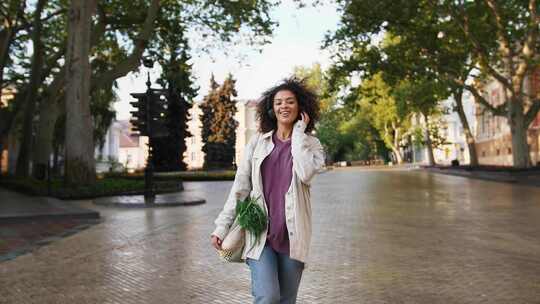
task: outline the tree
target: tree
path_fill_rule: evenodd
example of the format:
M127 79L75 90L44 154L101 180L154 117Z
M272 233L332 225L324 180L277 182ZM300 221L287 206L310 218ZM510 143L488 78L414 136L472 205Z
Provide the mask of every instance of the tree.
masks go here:
M532 90L527 92L524 88L527 75L531 75L539 66L538 54L540 47L540 41L538 35L540 21L539 10L540 4L534 0L524 1L505 1L486 0L469 3L460 1L456 2L443 1L438 8L451 19L453 25L460 29L473 49L473 54L483 74L497 80L505 90L506 99L501 105L491 105L485 98L474 86L470 86L470 90L481 104L495 115L506 117L510 126L512 138L512 152L514 166L519 168L530 167L531 163L527 141L527 132L530 125L540 110L540 89L537 93ZM496 38L485 37L487 32Z
M340 1L343 13L342 26L331 36L327 39L327 45L335 43L341 51L337 56L340 60L339 68L346 71L372 69L371 63L384 61L388 58L373 44L373 40L382 33L389 32L409 43L418 58L435 63L415 65L426 77L426 67L436 73L440 81L448 80L454 83L454 95L459 103L463 88L469 90L481 105L496 115L507 117L511 129L512 139L514 166L519 167L530 166L527 138L527 130L540 108L540 96L538 92L524 92L525 77L538 67L538 25L540 21L538 14L538 4L535 0L523 1L444 1ZM481 80L487 77L497 80L505 88L507 99L502 105L492 105L487 101L480 88L474 86L469 79L474 76ZM343 50L352 50L349 56L343 56ZM480 73L467 74L476 68L480 69ZM461 105L457 104L458 113ZM461 120L465 116L460 114Z
M103 109L92 113L96 121L104 124L95 125L95 135L99 136L110 115L103 98L108 97L109 106L114 100L113 95L107 93L113 90L115 80L139 68L142 55L146 52L151 54L168 51L162 33L181 34L193 31L206 39L195 40L197 51L229 47L237 42L233 39L241 37L254 46L266 43L274 25L267 13L276 3L263 0L232 3L228 1L220 1L210 4L206 1L141 1L143 0L98 2L95 16L92 20L90 56L92 70L90 94L92 103L99 98L98 105L91 105L91 109ZM27 115L39 120L34 168L44 168L51 154L54 141L56 149L64 141L55 130L65 124L58 123L65 114L65 99L67 77L66 58L67 25L66 12L68 8L66 1L48 0L42 18L43 29L40 40L44 42L44 65L42 65L40 86L35 89L39 107ZM28 93L29 81L30 58L23 47L25 37L34 30L32 22L14 21L18 11L26 18L24 1L14 1L2 2L0 14L9 17L10 25L20 33L10 40L1 31L0 42L11 41L9 55L17 60L9 60L5 66L6 84L14 84L18 89L13 108L9 113L7 127L1 130L3 136L10 130L14 130L19 119L15 119L15 114L20 115L25 106L22 94ZM24 5L21 9L11 4ZM3 10L9 4L9 9Z
M439 134L440 125L435 122L442 112L439 101L445 99L448 95L448 91L444 83L441 83L434 79L419 78L415 79L407 79L400 81L394 89L396 97L401 108L412 113L416 113L421 114L424 120L425 124L423 129L424 133L424 142L428 150L428 162L431 167L435 164L433 149L442 145L444 141Z
M9 0L1 2L0 6L0 21L2 24L2 28L0 31L0 89L5 89L4 80L4 76L5 68L11 64L12 56L11 52L13 47L20 39L20 33L35 22L35 18L33 22L28 22L25 15L26 1L22 0ZM42 6L39 10L43 10ZM39 23L43 23L41 19Z
M405 31L402 24L397 26L396 31L401 35L393 37L388 33L389 39L381 45L380 51L383 55L379 57L382 61L375 65L379 68L393 74L394 81L404 78L415 79L437 79L441 87L448 87L448 93L452 96L455 103L453 110L457 113L463 128L470 160L470 165L474 166L478 165L478 160L475 143L475 139L464 111L463 100L463 93L466 88L466 81L471 78L474 67L471 57L471 48L460 42L464 40L464 36L454 29L449 28L443 21L436 19L432 20L423 15L416 18L421 19L429 19L423 22L411 22ZM447 94L443 94L440 98L444 98Z
M353 94L345 97L345 100L355 100L353 101L340 103L337 92L331 90L330 84L326 72L322 71L320 64L314 64L310 67L294 67L294 76L306 79L307 85L316 92L320 99L321 116L316 129L317 135L326 151L327 161L333 161L346 160L348 161L373 159L379 156L386 158L387 151L382 143L378 133L374 128L368 114L356 104L357 95Z
M185 138L191 136L188 130L187 122L189 118L189 110L192 106L191 100L196 96L196 90L192 88L193 84L190 78L191 72L191 68L186 62L190 59L184 50L182 53L178 55L171 54L169 58L161 58L168 64L161 64L164 68L162 77L160 81L164 87L168 87L168 125L169 135L164 138L159 138L155 140L154 151L155 157L153 158L155 171L175 171L186 170L187 166L183 160L183 155L186 150L186 145Z
M188 129L189 110L192 106L192 100L196 96L198 88L194 88L194 82L192 78L192 67L187 63L191 58L189 54L190 48L189 41L184 37L185 25L178 22L180 10L166 13L162 12L158 15L158 23L164 25L158 29L155 41L149 48L150 56L157 59L157 61L162 68L162 74L158 82L162 87L167 88L169 94L168 103L168 125L169 135L164 138L159 138L154 141L154 168L158 171L173 171L186 170L187 166L183 160L183 155L187 148L185 138L191 136ZM165 51L158 46L165 46ZM171 31L174 27L177 30Z
M360 90L361 99L359 101L361 110L367 112L373 125L388 148L393 152L396 161L400 164L403 162L403 155L400 146L402 142L410 132L410 113L405 107L398 105L390 86L384 82L381 72L368 79L363 80Z
M0 104L0 128L1 130L4 126L3 125L5 122L7 118L8 114L8 110L1 102ZM4 153L3 155L4 145L4 138L0 136L0 174L1 176L3 159Z
M202 149L205 154L204 169L227 169L232 167L235 155L236 131L238 124L234 118L234 116L237 110L235 97L236 97L235 81L230 73L222 85L219 88L212 75L211 84L211 92L205 99L202 106L203 112L201 118L203 125L203 140L204 144Z
M236 163L235 157L236 135L236 130L238 126L238 122L234 118L237 111L236 102L238 101L234 98L238 95L235 87L236 81L230 73L225 80L219 91L220 104L222 105L217 112L215 123L218 123L211 128L214 132L213 137L209 138L214 142L223 143L222 148L222 163L224 168L231 167L233 163Z
M33 129L33 125L32 125L37 96L37 89L41 80L41 72L44 54L42 39L41 35L42 25L41 15L47 0L41 0L36 4L36 8L33 15L33 24L32 39L33 51L29 84L25 91L24 104L23 124L22 141L17 161L16 174L20 176L27 176L29 173L29 161L31 150L31 145Z
M320 63L315 63L310 67L304 67L300 66L294 67L293 74L301 79L305 79L308 87L315 91L319 98L320 106L321 113L324 114L332 111L336 107L337 103L337 94L329 89L329 84L324 71L322 69Z
M72 0L69 15L68 38L66 60L66 138L66 169L65 173L66 183L76 185L93 184L95 180L94 138L90 108L90 91L91 69L89 60L90 50L90 41L91 19L97 3L92 0Z
M202 150L205 154L204 167L207 163L207 155L213 153L212 144L210 140L212 133L211 125L215 119L215 115L214 106L218 98L218 94L219 84L215 80L213 73L210 80L210 89L209 93L205 96L200 106L202 113L200 116L201 124L202 122L201 136L203 144Z

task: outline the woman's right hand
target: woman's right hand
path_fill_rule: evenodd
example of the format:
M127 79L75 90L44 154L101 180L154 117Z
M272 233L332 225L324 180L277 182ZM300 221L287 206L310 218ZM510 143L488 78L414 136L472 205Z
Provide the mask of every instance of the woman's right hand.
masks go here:
M214 248L218 249L216 250L221 250L222 248L221 249L222 240L218 237L214 235L212 235L211 238L211 242Z

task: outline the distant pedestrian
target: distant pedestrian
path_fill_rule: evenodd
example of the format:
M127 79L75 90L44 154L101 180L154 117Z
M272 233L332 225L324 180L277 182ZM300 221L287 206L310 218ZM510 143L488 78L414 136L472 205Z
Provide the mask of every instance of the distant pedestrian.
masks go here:
M215 221L216 228L211 237L212 244L217 249L221 249L221 243L235 217L235 207L238 199L242 200L249 196L260 199L256 202L269 214L267 228L260 237L261 241L256 243L254 238L246 238L246 244L242 255L251 269L252 293L256 304L295 303L302 274L309 250L312 226L310 194L310 184L314 175L320 171L324 164L323 149L318 139L311 134L319 117L319 108L317 96L313 91L307 88L304 82L296 78L290 78L264 92L257 108L257 116L259 124L259 132L252 137L246 147L242 161L238 164L238 168L232 189L223 209Z

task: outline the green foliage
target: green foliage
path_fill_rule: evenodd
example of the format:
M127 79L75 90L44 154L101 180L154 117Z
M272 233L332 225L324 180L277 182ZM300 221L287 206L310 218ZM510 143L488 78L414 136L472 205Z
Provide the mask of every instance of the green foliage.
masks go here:
M192 87L191 68L187 63L190 55L231 47L241 40L250 46L259 47L267 42L275 25L268 12L279 2L266 0L244 1L233 1L223 0L207 2L202 0L186 1L163 0L159 1L136 0L130 1L113 0L109 1L98 1L96 13L93 19L91 50L92 95L90 107L94 121L94 135L98 144L103 143L103 137L114 116L110 108L115 99L113 92L115 80L137 69L142 55L151 55L158 61L163 69L164 87L171 87L175 94L179 124L175 126L174 153L167 154L176 159L177 168L184 168L180 157L185 149L183 138L188 135L184 125L188 104L197 91ZM47 0L42 14L43 28L40 39L43 43L44 61L40 71L42 80L36 89L39 102L48 103L60 110L55 130L54 147L60 154L64 143L65 120L63 100L65 82L63 65L65 61L69 0ZM31 35L34 30L30 21L36 5L25 1L9 0L0 3L2 27L2 43L4 36L4 29L10 27L16 30L8 45L9 49L8 55L0 58L0 67L4 73L0 83L2 87L10 86L16 89L15 109L23 109L23 98L29 88L29 74L32 53L28 48ZM20 122L15 117L17 111L2 111L2 122L8 126L0 126L1 137L11 128L11 124ZM159 5L156 20L145 22L154 3ZM40 118L36 110L35 117ZM188 35L195 38L187 39Z
M369 0L362 1L342 0L338 2L342 16L338 30L326 37L324 47L333 47L335 63L331 70L332 81L334 89L342 87L341 83L352 75L372 75L383 70L388 77L387 82L393 86L405 78L410 83L436 81L448 89L443 94L431 85L425 86L421 89L433 89L427 96L438 95L441 101L451 93L456 94L468 90L475 96L475 100L495 115L509 117L510 128L527 128L540 109L540 100L539 96L525 97L523 92L525 76L535 70L540 62L537 55L540 49L539 22L540 4L535 1L461 1L445 0L441 1ZM484 82L496 80L506 89L507 96L506 102L492 106L485 97L481 87ZM529 166L526 132L512 131L515 135L513 140L514 162L518 166ZM425 114L436 108L433 101L412 99L408 104Z
M366 115L372 125L377 131L380 137L388 148L392 150L398 160L401 161L402 157L400 150L400 145L404 138L407 137L410 131L410 119L411 113L408 107L403 106L396 97L393 89L384 80L383 73L378 73L362 82L360 89L360 98L359 103L361 111Z
M306 79L306 83L309 88L316 92L319 97L320 107L321 113L325 114L330 112L336 107L337 99L337 94L331 92L326 76L319 63L315 63L310 67L296 66L294 69L293 74L298 77L302 79Z
M154 181L176 181L180 180L185 181L230 181L234 180L235 175L235 171L231 170L223 170L219 171L189 171L167 172L159 172L154 175ZM138 173L129 174L121 173L107 173L105 177L110 177L127 179L131 179L144 180L144 175L143 171Z
M263 233L266 228L267 224L267 217L266 213L257 203L258 198L253 198L248 196L244 201L237 200L236 211L238 224L255 238L255 243L258 243L260 239L260 235Z
M62 199L84 199L104 196L144 194L144 179L137 179L118 177L112 177L99 179L92 185L73 186L67 187L62 179L52 179L49 193L49 187L46 181L29 178L3 177L0 181L0 185L7 188L27 194L42 196L50 195ZM157 182L155 186L157 193L162 193L179 191L179 186L178 179L174 180L170 180Z
M380 145L381 140L372 125L366 112L360 110L356 102L357 94L344 97L350 101L339 103L338 93L333 91L329 81L328 72L323 71L318 63L310 67L295 67L294 71L295 75L301 78L305 78L308 85L319 95L321 104L321 117L316 127L317 136L325 149L328 161L338 161L345 160L349 161L373 159L386 154L386 149Z
M189 55L189 45L182 32L178 33L173 33L161 30L158 36L162 43L167 45L167 52L151 52L158 60L158 62L162 68L162 74L158 82L164 87L168 88L169 96L167 101L168 105L168 115L169 119L168 124L169 136L156 139L153 143L155 155L153 159L155 171L179 171L186 170L187 166L183 160L183 155L187 148L185 138L191 136L188 130L189 110L192 106L192 101L197 93L192 76L192 67L188 63L191 57ZM172 23L171 16L167 15L166 22Z
M112 107L112 104L118 100L118 98L112 87L99 89L92 92L92 101L90 105L90 110L92 115L94 128L94 135L95 144L101 148L102 148L105 142L105 137L112 123L116 116L116 113Z
M202 151L208 154L210 149L209 144L209 138L212 134L211 126L212 122L215 118L213 107L213 104L218 97L218 92L219 84L215 80L213 73L210 80L210 90L208 94L204 97L202 102L199 106L202 112L200 116L202 126L201 131L201 135L203 144Z

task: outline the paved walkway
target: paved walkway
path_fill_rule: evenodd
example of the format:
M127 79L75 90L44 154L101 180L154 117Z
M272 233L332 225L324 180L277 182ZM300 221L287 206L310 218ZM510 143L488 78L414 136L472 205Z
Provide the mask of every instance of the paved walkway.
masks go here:
M12 191L0 187L0 223L39 219L53 219L57 218L68 219L66 218L75 219L95 219L99 218L99 213L93 210L83 208L65 201L48 197L28 196Z
M312 188L314 228L311 258L300 288L299 303L540 303L540 189L417 171L378 171L349 168L333 170L317 177ZM230 186L230 182L185 183L186 190L206 199L208 204L186 207L151 209L121 209L97 206L87 202L79 202L80 206L100 211L103 222L79 233L42 247L34 252L0 264L0 303L250 303L249 272L246 266L222 263L209 245L209 234L213 228L213 220L219 211Z

